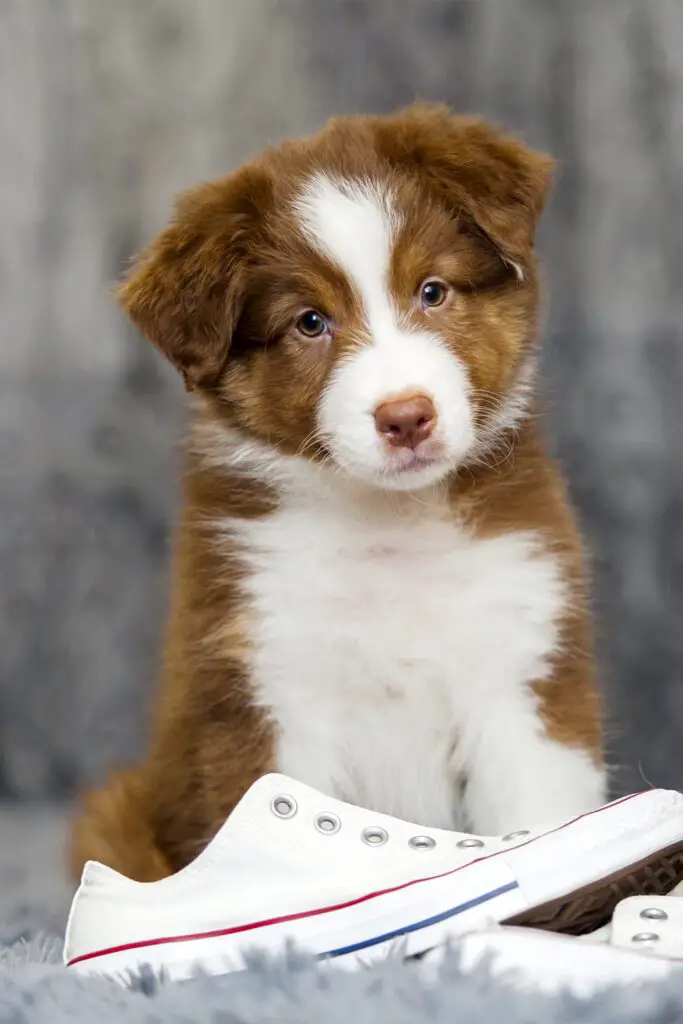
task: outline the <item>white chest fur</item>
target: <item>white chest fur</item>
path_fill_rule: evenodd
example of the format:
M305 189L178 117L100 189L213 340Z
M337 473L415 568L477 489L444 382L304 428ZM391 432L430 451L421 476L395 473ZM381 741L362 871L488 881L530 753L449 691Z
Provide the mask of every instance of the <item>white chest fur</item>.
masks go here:
M266 519L228 526L234 539L236 528L250 569L246 583L257 617L252 671L258 703L268 708L278 732L277 769L338 797L426 825L448 828L470 825L482 830L519 826L519 815L548 815L528 791L536 764L536 748L558 748L545 738L529 683L547 676L566 593L558 565L532 533L512 533L489 539L476 539L455 523L443 499L381 494L369 504L324 489L294 488L286 493L278 510ZM599 802L599 788L565 798L560 784L557 816ZM573 766L561 756L541 757L539 767L560 778ZM486 747L500 747L500 773L480 764ZM521 789L510 781L519 772Z

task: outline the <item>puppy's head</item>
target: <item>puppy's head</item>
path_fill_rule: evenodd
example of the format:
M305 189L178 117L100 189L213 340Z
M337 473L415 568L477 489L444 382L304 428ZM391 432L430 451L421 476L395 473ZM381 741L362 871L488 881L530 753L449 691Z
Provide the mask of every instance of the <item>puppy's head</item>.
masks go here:
M203 391L219 415L237 429L287 453L330 462L354 476L383 488L422 488L488 450L523 414L535 338L537 287L533 237L548 186L551 162L479 121L453 117L444 108L414 106L389 118L337 118L315 137L271 150L227 179L200 187L180 200L173 223L142 254L119 295L132 320L178 368L190 389Z

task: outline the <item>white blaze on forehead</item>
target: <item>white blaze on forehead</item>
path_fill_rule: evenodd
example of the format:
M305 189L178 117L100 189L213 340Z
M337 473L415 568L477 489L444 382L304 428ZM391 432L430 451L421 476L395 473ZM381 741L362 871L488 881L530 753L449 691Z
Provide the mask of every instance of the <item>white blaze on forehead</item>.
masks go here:
M308 239L346 275L360 298L368 325L377 343L381 338L381 328L397 321L389 293L389 270L393 245L400 220L393 206L391 194L372 182L359 180L336 183L321 173L310 180L293 206Z
M469 396L470 386L466 367L438 333L403 321L390 293L390 268L393 249L401 222L390 191L371 181L355 180L335 181L320 173L310 179L293 205L305 238L346 276L361 304L370 343L345 353L333 370L319 402L316 422L337 463L354 476L396 489L417 489L441 478L450 466L457 465L472 444L474 427ZM390 398L413 393L430 396L437 413L437 427L429 443L439 445L444 457L400 479L395 475L396 463L407 454L390 449L375 427L374 411Z

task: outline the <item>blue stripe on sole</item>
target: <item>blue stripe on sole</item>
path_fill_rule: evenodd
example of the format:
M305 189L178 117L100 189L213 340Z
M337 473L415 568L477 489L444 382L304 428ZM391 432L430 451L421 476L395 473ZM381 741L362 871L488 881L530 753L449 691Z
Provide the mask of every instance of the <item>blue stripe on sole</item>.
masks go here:
M511 882L496 889L483 894L455 907L431 917L374 937L320 954L318 958L332 958L344 956L420 930L456 916L512 890L519 888L519 882Z

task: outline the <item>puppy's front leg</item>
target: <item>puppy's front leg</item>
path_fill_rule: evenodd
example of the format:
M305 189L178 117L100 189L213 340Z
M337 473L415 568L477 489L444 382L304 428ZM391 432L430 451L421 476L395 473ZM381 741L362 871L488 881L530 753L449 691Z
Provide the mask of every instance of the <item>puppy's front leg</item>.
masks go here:
M603 766L576 737L576 744L560 742L549 735L536 700L530 692L520 692L517 697L498 704L494 710L472 722L463 739L466 782L464 797L466 813L473 832L484 835L499 835L518 830L556 824L592 810L606 802L606 774Z

